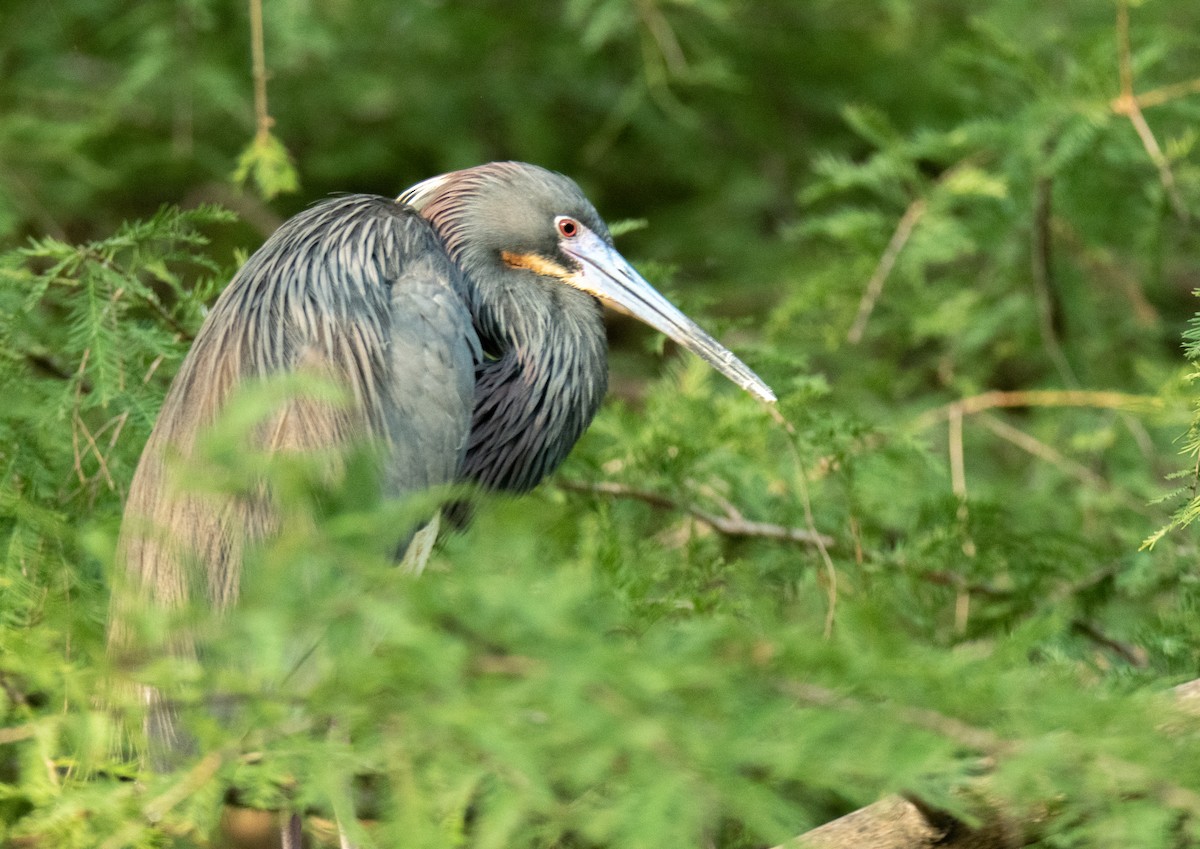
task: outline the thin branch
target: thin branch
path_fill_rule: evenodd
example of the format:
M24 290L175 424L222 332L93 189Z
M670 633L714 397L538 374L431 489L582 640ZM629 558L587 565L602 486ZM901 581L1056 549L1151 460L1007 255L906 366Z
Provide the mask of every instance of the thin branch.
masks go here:
M1026 390L1004 391L995 390L964 398L925 412L912 420L910 427L916 431L924 430L949 418L953 409L966 416L997 408L1044 407L1074 407L1118 410L1159 409L1163 408L1163 401L1153 396L1143 396L1113 391L1093 390Z
M1184 222L1189 221L1191 216L1177 185L1169 163L1144 117L1138 99L1134 94L1130 40L1129 11L1128 2L1118 2L1116 27L1117 31L1119 71L1121 93L1110 105L1114 112L1129 118L1147 153L1159 173L1160 180L1177 217Z
M10 744L33 738L38 733L38 727L31 723L28 723L23 725L0 728L0 745Z
M1008 598L1014 595L1014 590L997 588L989 584L969 581L960 574L956 572L945 570L935 570L924 572L916 572L912 573L918 580L935 585L952 587L962 592L976 594L998 599Z
M963 416L976 415L991 408L1054 407L1107 409L1121 412L1143 412L1162 409L1166 406L1161 398L1110 391L1084 390L1021 390L1003 391L995 390L964 398L924 412L911 419L905 430L911 433L921 432L948 420L953 407L959 407ZM877 449L889 441L889 434L876 431L858 439L853 444L853 452L860 453ZM838 467L838 458L834 455L827 455L814 462L814 474L826 475ZM1140 432L1131 427L1131 432L1141 448L1146 451Z
M41 353L26 352L23 357L29 366L54 378L65 381L74 379L76 375L65 370L46 355ZM89 393L93 390L90 383L85 380L81 380L82 391Z
M963 443L963 418L961 409L956 407L951 409L949 416L948 445L952 490L958 501L956 517L962 537L961 548L964 555L969 558L974 558L977 553L977 548L970 534L968 498L965 474L965 463ZM956 594L954 618L954 627L957 634L966 634L970 610L970 594L965 586L960 586Z
M676 76L686 75L689 71L687 59L674 31L664 13L653 0L638 0L635 4L637 13L656 44L664 65L670 73Z
M926 195L913 200L902 215L868 282L860 301L855 319L847 335L847 341L853 345L861 342L869 319L881 294L885 283L893 269L899 255L909 240L916 226L928 209L929 197L938 186L942 185L978 158L974 156L969 156L949 167L939 175Z
M1185 82L1166 85L1135 96L1134 101L1139 108L1149 108L1162 105L1168 102L1195 94L1200 94L1200 77ZM1119 98L1112 103L1115 112L1118 108Z
M78 450L79 446L75 434L81 431L88 444L89 452L96 458L98 465L98 474L103 476L110 491L116 491L116 484L109 470L106 455L99 447L97 439L117 419L112 419L99 431L94 435L80 416L78 406L73 412L73 440L75 448L75 468L82 484L86 486L89 481L84 474L81 465L82 458Z
M147 286L142 286L141 303L147 305L181 337L189 342L194 341L194 333L179 322L161 302L155 293ZM110 272L117 277L124 278L129 274L118 266L114 259L90 247L83 247L77 250L78 257ZM79 277L58 277L55 281L73 285L79 282ZM126 292L123 286L114 291L111 302L114 303ZM163 277L158 278L165 281Z
M1053 192L1053 181L1048 173L1035 180L1031 254L1031 275L1038 311L1040 329L1043 345L1049 358L1054 364L1063 382L1075 388L1078 382L1063 349L1056 326L1056 313L1054 292L1053 243L1051 228ZM1044 154L1048 155L1050 151L1045 149Z
M1161 324L1161 317L1155 306L1147 299L1137 276L1121 266L1120 262L1105 248L1087 245L1079 233L1068 222L1055 218L1052 222L1053 235L1073 254L1076 261L1085 266L1095 279L1113 286L1129 303L1136 321L1142 328L1152 328Z
M824 635L827 640L831 637L835 621L838 593L838 574L824 537L817 532L807 480L807 473L796 443L796 428L774 405L764 405L772 419L783 428L789 450L793 460L796 483L800 495L806 523L819 551L825 571L828 602L827 612L824 627Z
M928 204L927 199L923 197L915 200L908 206L898 223L891 238L869 280L860 301L855 319L847 335L847 340L852 344L858 344L862 339L869 319L881 294L885 283L893 268L900 253L909 240L916 225L927 210Z
M267 74L265 62L265 46L262 5L262 0L249 0L249 8L251 32L252 67L254 86L254 95L257 135L258 142L266 141L274 122L269 113L267 97Z
M969 749L994 758L1011 752L1017 744L998 735L990 730L971 725L960 720L929 709L892 704L873 704L857 700L821 686L799 681L788 681L781 685L784 692L798 701L812 706L832 709L842 712L859 712L869 709L887 709L890 721L899 721L941 735Z
M1146 668L1149 664L1149 658L1147 650L1140 646L1120 641L1106 634L1093 623L1080 619L1074 619L1071 624L1072 630L1100 646L1111 651L1136 668Z
M144 811L146 818L153 823L159 822L173 808L203 787L217 772L225 762L225 752L217 751L206 755L171 788L146 804Z
M8 673L0 671L0 690L2 688L11 705L24 707L28 705L28 701L25 694L13 681Z
M963 411L960 405L951 405L948 411L948 449L952 492L961 502L965 502L967 495L962 431L963 419Z
M1065 473L1096 489L1117 493L1128 508L1146 515L1152 515L1142 501L1113 485L1110 481L1086 466L1062 454L1057 449L992 415L984 413L979 416L979 422L994 434L1033 456L1055 466Z
M566 491L640 501L655 507L685 513L723 535L735 538L759 538L810 545L834 545L833 538L810 530L750 520L737 515L718 515L659 493L608 481L596 482L557 480L558 487Z

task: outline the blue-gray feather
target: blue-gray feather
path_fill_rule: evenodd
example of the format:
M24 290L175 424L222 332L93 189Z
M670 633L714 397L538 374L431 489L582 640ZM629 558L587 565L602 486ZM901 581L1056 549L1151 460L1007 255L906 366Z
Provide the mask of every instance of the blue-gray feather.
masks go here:
M167 396L131 486L119 554L138 593L172 607L199 598L221 607L237 598L242 547L270 533L276 523L268 502L235 498L222 505L178 490L167 482L165 464L169 452L191 455L197 433L214 423L233 390L246 381L305 370L348 388L354 404L347 406L296 398L261 429L267 450L324 451L375 439L386 459L382 480L390 493L399 494L454 480L465 456L474 389L473 368L482 355L464 300L461 272L449 260L429 225L415 212L383 198L350 195L321 203L285 223L246 263L212 308Z
M117 555L124 568L117 578L110 621L110 644L119 653L130 647L129 613L147 602L170 609L199 601L223 609L238 598L243 548L271 535L279 525L269 491L217 500L178 489L167 477L167 457L192 455L197 435L214 423L236 388L250 380L306 371L347 388L353 403L340 405L314 398L292 398L259 429L261 447L271 451L315 452L336 458L339 449L373 440L382 455L381 481L388 494L400 495L458 481L473 482L486 489L521 492L536 485L562 462L599 407L607 385L606 342L599 304L591 295L501 261L503 250L555 258L554 215L569 214L610 242L607 228L575 184L563 176L520 163L497 163L421 183L398 201L368 196L343 196L323 202L289 220L247 261L213 307L169 391L133 479ZM174 719L154 691L146 690L154 739L165 749L177 748ZM186 634L177 634L162 649L185 657L197 651Z
M498 255L502 250L550 253L556 250L551 222L556 215L572 215L609 240L607 227L577 185L565 176L523 163L499 162L449 174L416 186L399 199L415 205L432 224L453 259L462 268L475 329L487 356L476 369L476 399L463 478L494 490L526 492L558 467L595 416L607 387L607 345L599 304L592 296L525 271L498 272Z
M237 598L242 547L271 533L276 524L269 497L214 503L168 486L164 464L169 452L190 455L197 434L215 421L233 389L248 380L307 370L347 386L354 402L346 408L297 398L262 429L269 450L327 450L373 438L383 451L382 481L393 496L461 480L495 490L526 492L556 468L591 422L607 385L606 342L598 302L583 292L499 262L503 249L548 254L556 250L551 222L556 214L572 215L608 241L608 229L577 186L564 176L521 163L496 163L426 181L396 201L367 196L344 196L317 205L286 222L246 263L213 307L169 393L133 480L120 547L128 578L140 595L171 606L202 598L221 608Z

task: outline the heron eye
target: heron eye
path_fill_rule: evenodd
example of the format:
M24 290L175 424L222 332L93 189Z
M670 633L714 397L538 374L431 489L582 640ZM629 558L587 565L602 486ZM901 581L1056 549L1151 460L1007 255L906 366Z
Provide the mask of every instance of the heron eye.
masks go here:
M579 225L575 220L565 217L561 217L556 220L558 232L565 238L573 238L579 233Z

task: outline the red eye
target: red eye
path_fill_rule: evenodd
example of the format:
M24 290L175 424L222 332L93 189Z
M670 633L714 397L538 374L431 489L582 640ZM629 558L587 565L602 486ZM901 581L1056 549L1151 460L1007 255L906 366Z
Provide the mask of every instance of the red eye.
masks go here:
M560 217L556 220L556 224L559 234L565 238L573 238L578 234L580 227L576 221L567 217Z

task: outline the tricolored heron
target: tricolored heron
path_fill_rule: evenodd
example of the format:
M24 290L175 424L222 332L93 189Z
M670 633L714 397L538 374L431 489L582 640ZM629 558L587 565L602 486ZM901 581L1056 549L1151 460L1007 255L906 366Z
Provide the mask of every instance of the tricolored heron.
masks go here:
M201 602L223 609L237 598L243 546L269 535L275 519L260 502L245 499L216 504L168 485L165 462L172 451L187 456L236 388L249 380L308 369L349 387L351 408L295 403L282 409L264 430L267 450L314 450L372 440L383 449L381 475L387 494L398 496L461 480L495 491L526 492L556 469L588 426L606 393L607 369L602 304L627 312L694 352L744 389L769 403L776 396L750 369L654 290L614 248L607 226L576 184L565 176L531 165L504 161L446 174L418 183L395 200L359 194L324 201L289 220L247 261L211 309L166 398L132 482L119 552L135 597L165 607ZM111 636L117 646L125 639L117 610ZM160 736L169 737L170 723L160 716Z

